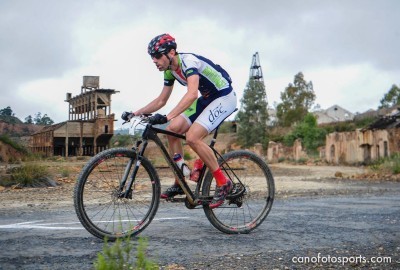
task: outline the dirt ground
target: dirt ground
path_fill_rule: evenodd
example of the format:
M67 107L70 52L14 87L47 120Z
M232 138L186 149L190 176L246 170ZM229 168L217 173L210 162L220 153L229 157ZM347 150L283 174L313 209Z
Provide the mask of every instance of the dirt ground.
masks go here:
M273 209L266 222L261 226L256 234L248 234L232 237L225 234L215 232L201 211L190 212L190 219L170 219L173 212L173 217L184 217L189 215L188 210L178 204L162 203L153 224L143 232L143 236L150 236L149 248L163 269L340 269L398 269L400 245L398 241L399 207L399 182L392 182L379 178L363 179L367 171L364 167L296 165L279 163L270 165L275 179L276 194ZM59 185L51 188L26 188L8 187L0 190L0 210L4 219L3 229L6 233L1 234L0 247L3 251L0 257L0 269L93 269L93 263L103 246L103 241L90 236L81 226L74 223L77 219L73 209L73 200L72 195L75 181L84 162L72 162L56 161L46 164L54 173L54 179ZM394 262L383 264L374 264L368 263L340 265L336 263L318 264L294 264L293 258L321 255L347 258L361 255L370 258L376 256L389 256ZM10 225L31 223L35 226L58 226L62 225L68 226L61 230L25 228L21 227L6 229ZM161 181L164 188L173 181L166 170L160 170ZM223 254L226 260L220 260L219 254ZM68 177L62 177L67 170L69 173Z
M276 193L276 197L334 194L346 192L352 186L351 184L358 181L354 179L366 173L367 169L360 167L338 166L313 166L284 164L280 163L270 165L275 181ZM77 162L55 162L46 163L53 173L55 182L57 183L57 187L37 188L21 188L17 186L9 187L5 188L0 186L0 209L20 207L24 208L29 207L49 208L73 204L72 195L75 181L85 161ZM168 171L160 174L162 186L169 186L173 180ZM68 176L62 177L67 170Z

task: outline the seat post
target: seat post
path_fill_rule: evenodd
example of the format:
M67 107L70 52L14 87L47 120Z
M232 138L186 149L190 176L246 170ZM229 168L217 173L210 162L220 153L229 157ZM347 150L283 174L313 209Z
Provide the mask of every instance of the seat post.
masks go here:
M215 129L212 140L211 139L210 147L213 147L215 145L217 136L218 134L219 127L222 125L226 118L227 118L233 113L239 109L235 108L235 110L230 114L226 117L225 118Z
M216 139L218 134L218 131L220 126L218 126L215 130L213 136L212 141L211 139L210 147L214 147L215 143L216 143Z

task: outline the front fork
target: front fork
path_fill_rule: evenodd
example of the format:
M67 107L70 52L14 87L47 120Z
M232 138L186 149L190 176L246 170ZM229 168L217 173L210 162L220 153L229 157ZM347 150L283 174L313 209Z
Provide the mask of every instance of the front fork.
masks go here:
M136 142L136 147L131 148L136 152L136 153L135 157L130 159L127 165L126 165L124 173L122 178L121 181L119 189L119 198L127 198L132 199L132 187L136 178L137 173L139 169L141 162L141 158L147 146L148 142L146 140L140 150L138 151L140 145L141 145L142 141L140 140ZM130 180L126 185L127 180L129 176L132 166L134 166Z

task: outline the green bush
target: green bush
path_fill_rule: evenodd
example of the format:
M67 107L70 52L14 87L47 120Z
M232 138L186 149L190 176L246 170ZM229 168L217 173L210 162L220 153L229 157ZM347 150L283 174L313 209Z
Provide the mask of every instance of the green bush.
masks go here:
M10 184L18 184L25 187L38 187L55 186L56 184L51 178L47 167L35 164L27 164L20 167L17 167L12 170L11 175L12 180Z
M138 244L136 252L136 260L134 263L132 262L131 253L134 247L132 241L131 243L130 238L121 239L117 239L112 245L109 245L106 238L104 244L102 253L98 253L97 259L94 264L96 270L124 270L130 269L141 270L143 269L148 270L159 269L158 265L146 257L146 251L148 244L147 238L138 237Z
M61 176L64 177L69 177L70 175L70 170L68 168L65 168L61 169Z
M390 157L385 158L381 158L372 162L369 167L372 170L379 173L384 173L399 174L400 172L400 153L396 153Z
M18 151L22 153L27 154L27 150L22 146L11 139L9 136L5 135L0 135L0 141L2 141L4 143L9 145Z
M400 154L398 153L394 154L389 160L389 164L387 166L390 171L394 174L399 174L400 172Z
M326 131L324 129L318 128L317 123L315 116L310 113L307 114L302 122L295 126L294 130L288 134L284 136L284 144L288 146L293 146L294 141L297 139L301 139L303 145L309 154L314 154L318 152L317 150L319 146L321 146L325 144Z
M297 160L296 159L296 163L300 164L304 164L303 165L307 163L308 159L307 159L303 157L301 158Z

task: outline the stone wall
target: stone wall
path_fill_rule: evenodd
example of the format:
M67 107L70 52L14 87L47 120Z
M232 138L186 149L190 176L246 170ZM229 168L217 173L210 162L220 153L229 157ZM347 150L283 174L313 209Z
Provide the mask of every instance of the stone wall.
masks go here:
M341 164L346 163L350 164L361 163L367 163L383 157L387 157L400 150L400 128L395 129L377 130L357 130L353 132L330 133L326 136L325 159L329 162L336 164Z
M319 148L320 156L321 159L334 164L351 164L368 163L377 159L387 157L400 152L400 128L391 128L393 129L379 130L358 130L351 132L337 132L331 133L326 136L326 142L325 146ZM293 147L286 147L279 143L271 141L269 144L267 154L267 158L270 163L277 163L281 158L288 159L299 160L303 158L307 158L307 154L303 149L300 140L296 140Z
M303 149L301 142L299 139L295 141L293 146L291 147L284 146L282 143L279 143L271 141L269 143L267 153L267 158L268 162L273 163L277 163L281 158L288 159L299 160L303 158L307 158L307 154L306 153Z

